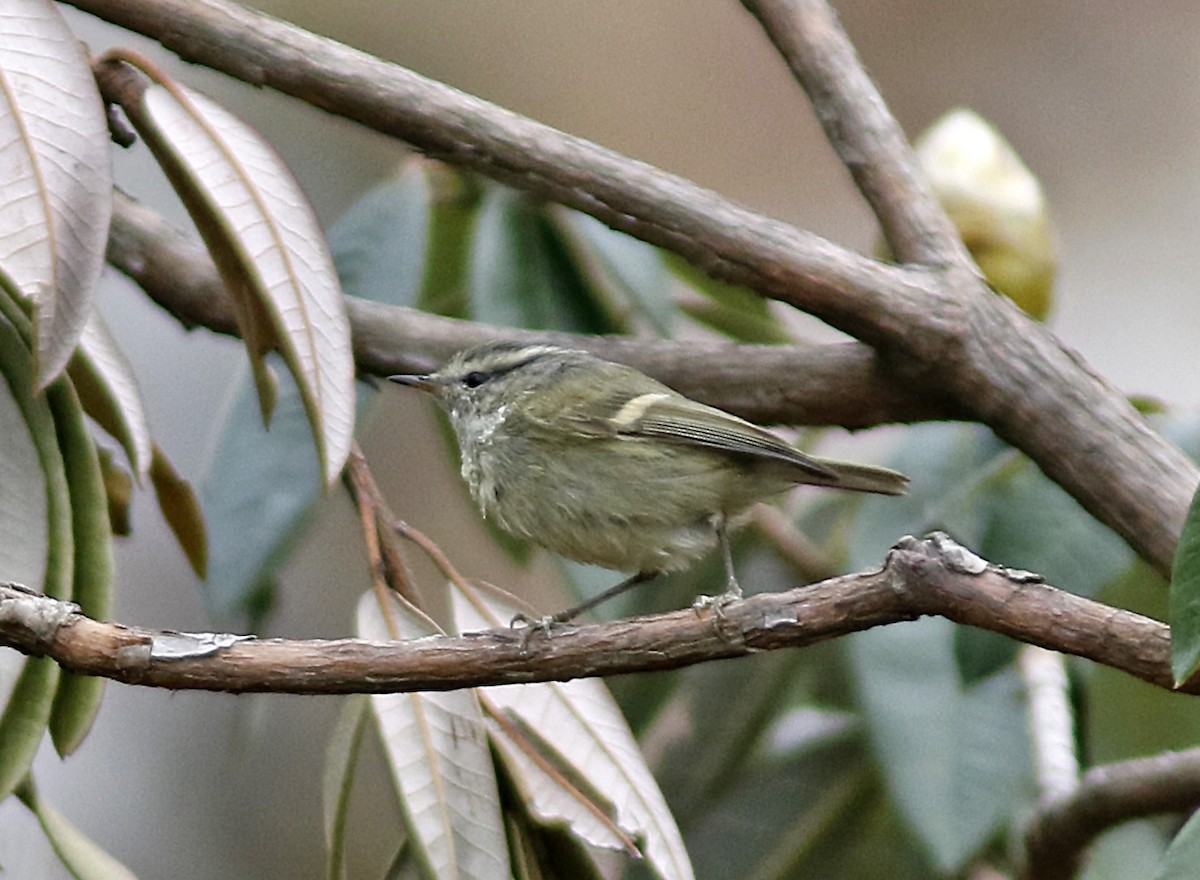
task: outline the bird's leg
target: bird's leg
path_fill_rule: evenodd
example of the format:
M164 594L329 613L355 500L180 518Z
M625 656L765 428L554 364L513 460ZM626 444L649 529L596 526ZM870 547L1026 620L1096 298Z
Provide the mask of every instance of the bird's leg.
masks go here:
M726 518L722 515L715 515L714 520L714 526L721 550L727 578L726 588L725 592L717 596L699 596L693 603L693 608L698 611L707 608L714 608L718 616L722 606L743 597L743 592L737 580L734 568Z
M721 598L727 601L731 601L742 598L743 592L737 579L734 567L731 544L725 517L721 516L716 525L718 539L722 552L727 579L726 591Z
M656 577L656 572L639 572L597 595L563 611L534 620L522 614L515 615L510 625L514 626L522 623L533 628L539 628L548 633L551 626L557 623L565 623L639 584Z
M636 585L646 582L656 576L656 572L639 572L597 595L579 604L550 616L553 623L565 623L609 600L625 592Z

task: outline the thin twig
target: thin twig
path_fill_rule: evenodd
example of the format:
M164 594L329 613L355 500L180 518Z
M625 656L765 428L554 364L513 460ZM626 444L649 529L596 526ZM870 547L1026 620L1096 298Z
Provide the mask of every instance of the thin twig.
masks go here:
M796 527L788 517L777 508L767 504L758 504L751 510L752 519L760 534L764 536L773 548L798 576L809 582L827 579L836 576L837 570L818 545Z
M436 543L421 531L402 520L393 516L389 521L390 527L397 533L416 544L430 559L446 578L465 594L469 594L473 592L466 580Z
M406 566L395 548L385 557L382 547L387 541L381 540L380 515L390 516L390 512L373 478L361 449L355 440L352 444L343 478L358 511L371 575L372 587L389 636L394 640L400 639L400 631L392 612L392 604L389 600L389 590L393 590L411 604L418 607Z
M353 442L348 460L347 472L348 484L357 504L364 505L370 508L374 537L367 537L368 545L373 543L377 549L382 572L389 586L412 604L420 607L411 572L395 541L391 531L387 526L395 517L367 464L366 458L358 444Z
M434 564L448 581L457 589L459 594L480 614L495 626L504 626L508 621L497 620L486 604L480 599L471 581L464 577L453 564L445 553L434 541L420 530L403 520L393 516L389 521L390 529L395 533L416 544ZM521 608L523 612L532 617L534 612L517 597L505 592L505 600ZM498 588L486 585L492 589Z

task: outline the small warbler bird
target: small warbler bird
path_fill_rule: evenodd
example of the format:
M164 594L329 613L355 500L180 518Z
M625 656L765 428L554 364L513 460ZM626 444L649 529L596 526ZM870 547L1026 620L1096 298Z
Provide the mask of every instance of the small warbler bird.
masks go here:
M392 381L430 393L448 413L461 450L461 473L484 516L495 520L505 531L577 561L634 573L628 579L584 603L541 621L562 622L658 574L683 569L718 543L722 547L728 580L726 592L715 599L702 598L698 604L720 604L742 596L732 566L727 531L729 522L757 502L799 483L892 495L904 494L909 478L889 469L824 459L801 453L772 433L722 410L693 401L633 368L556 346L502 342L485 343L456 354L442 369L428 375L391 375Z

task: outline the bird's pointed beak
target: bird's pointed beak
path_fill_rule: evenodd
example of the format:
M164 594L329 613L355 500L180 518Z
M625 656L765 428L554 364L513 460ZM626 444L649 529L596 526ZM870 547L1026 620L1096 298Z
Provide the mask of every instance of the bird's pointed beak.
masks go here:
M429 393L434 393L439 389L440 385L435 376L431 374L424 375L406 374L388 376L388 380L393 382Z

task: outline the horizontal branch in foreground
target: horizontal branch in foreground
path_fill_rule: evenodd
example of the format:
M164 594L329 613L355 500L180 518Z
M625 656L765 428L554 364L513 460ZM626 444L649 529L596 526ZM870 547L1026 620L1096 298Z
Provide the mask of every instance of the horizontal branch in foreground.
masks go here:
M723 607L721 616L688 610L596 625L555 627L550 637L517 629L385 644L353 640L254 640L225 635L165 633L98 622L79 614L73 606L8 585L0 587L0 643L28 654L50 656L69 671L147 686L237 692L334 693L437 690L664 670L767 650L804 646L880 625L935 615L1099 662L1165 688L1171 688L1169 629L1159 622L1067 593L1040 582L1036 576L991 565L937 532L923 540L905 538L891 551L882 570L844 576L778 594L759 594ZM1185 690L1200 690L1200 681Z
M677 342L503 329L347 297L356 360L360 373L380 376L421 371L440 364L456 351L479 342L500 337L546 342L586 349L598 355L635 366L695 398L761 423L838 425L849 428L955 418L956 412L940 394L906 383L882 368L873 349L861 343L799 346L746 346L723 343ZM108 262L141 286L152 299L187 326L200 326L233 336L237 333L229 298L209 254L195 238L175 228L153 210L117 192L108 248Z

